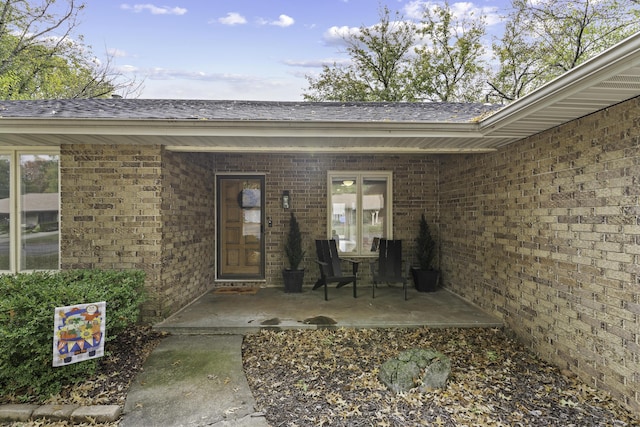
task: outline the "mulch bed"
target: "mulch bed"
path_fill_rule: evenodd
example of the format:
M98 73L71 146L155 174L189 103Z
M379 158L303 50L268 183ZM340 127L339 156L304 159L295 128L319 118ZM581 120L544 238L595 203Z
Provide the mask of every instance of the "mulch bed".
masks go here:
M36 403L94 405L119 405L124 408L126 396L132 381L138 372L142 370L142 365L152 351L167 334L152 330L149 326L135 326L120 334L114 339L106 343L105 348L107 355L99 360L98 369L95 376L77 384L64 386L59 394L52 396L45 401L39 401L35 399L26 400L13 400L8 396L0 396L0 404L11 403ZM66 421L51 421L43 419L39 419L27 423L19 422L4 424L0 424L12 427L85 427L90 426L117 427L118 423L88 423L76 424Z
M422 329L371 330L337 329L276 331L268 330L245 337L243 348L243 363L251 389L261 411L272 426L477 426L617 426L640 425L639 420L604 393L593 389L570 374L540 360L501 329ZM452 372L446 389L420 393L417 388L405 393L393 394L377 378L378 368L385 361L410 348L433 348L452 358Z
M488 426L638 426L640 421L604 393L595 390L573 376L538 359L501 329L423 329L359 330L347 329L293 330L286 331L264 330L260 333L246 336L243 345L243 362L248 381L258 405L271 426ZM103 358L97 376L74 386L65 387L60 394L51 398L48 403L115 404L123 406L130 383L148 355L165 335L147 328L133 328L108 344L110 356ZM421 393L416 389L398 395L390 391L377 379L378 368L383 362L410 348L433 348L449 356L452 362L452 372L447 389ZM38 420L31 423L16 423L12 426L67 427L69 423ZM93 425L116 427L117 423Z
M65 387L60 394L54 396L46 403L73 403L83 405L119 405L124 407L127 393L131 382L142 368L144 362L152 351L167 334L152 330L150 326L137 326L129 329L120 334L113 340L106 343L105 348L107 355L99 361L99 365L97 375L79 384Z
M77 384L71 384L63 387L60 393L51 397L45 401L38 401L37 399L15 400L8 396L0 396L0 404L12 403L63 404L96 405L124 405L129 386L136 374L142 369L142 365L150 353L166 335L153 330L147 326L137 326L129 329L120 334L114 339L106 343L105 348L106 355L98 360L98 368L95 376Z

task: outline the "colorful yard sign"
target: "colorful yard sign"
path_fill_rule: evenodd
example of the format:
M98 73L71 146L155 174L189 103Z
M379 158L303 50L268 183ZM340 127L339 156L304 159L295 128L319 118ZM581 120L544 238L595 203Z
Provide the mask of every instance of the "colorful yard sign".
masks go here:
M55 308L53 350L53 367L61 366L103 356L104 352L105 324L105 316L106 302L97 302L99 303L83 304Z

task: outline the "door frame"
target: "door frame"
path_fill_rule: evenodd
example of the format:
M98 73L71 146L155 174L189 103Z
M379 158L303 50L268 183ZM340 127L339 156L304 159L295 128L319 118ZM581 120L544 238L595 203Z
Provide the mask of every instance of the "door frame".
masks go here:
M215 269L215 281L226 282L266 281L266 259L265 225L266 217L266 174L259 173L227 172L225 173L216 173L214 189L215 210L214 214L216 227L215 234L215 249L216 253L215 260L216 264ZM222 253L221 228L221 218L220 209L222 205L220 200L221 194L220 187L222 179L243 179L258 180L261 186L260 203L260 240L259 249L261 253L260 260L259 273L246 275L238 274L230 274L221 276L220 269Z

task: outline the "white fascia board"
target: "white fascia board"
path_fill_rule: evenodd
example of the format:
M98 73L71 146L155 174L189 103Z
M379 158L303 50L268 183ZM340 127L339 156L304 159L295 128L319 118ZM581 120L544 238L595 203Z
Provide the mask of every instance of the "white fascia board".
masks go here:
M437 137L463 136L468 137L482 137L477 123L373 122L311 122L267 121L159 120L81 119L9 119L0 119L0 134L101 135L164 136L214 136L237 137L416 137L432 136Z

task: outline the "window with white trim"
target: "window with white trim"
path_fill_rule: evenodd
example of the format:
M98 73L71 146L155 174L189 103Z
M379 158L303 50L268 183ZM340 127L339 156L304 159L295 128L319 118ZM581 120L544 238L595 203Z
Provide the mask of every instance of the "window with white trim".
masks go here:
M357 256L363 256L372 255L375 250L372 246L376 238L392 238L392 172L380 171L328 171L328 226L327 235L338 242L339 251L345 254Z
M8 150L0 148L0 271L16 272L59 269L59 255L60 251L59 238L59 152L40 149Z

